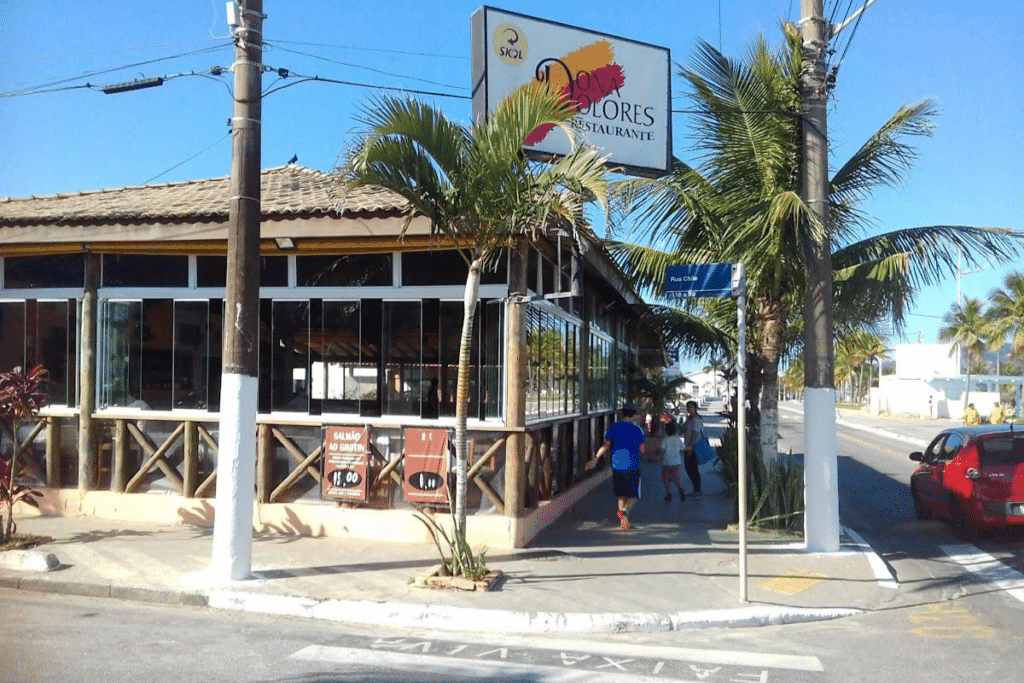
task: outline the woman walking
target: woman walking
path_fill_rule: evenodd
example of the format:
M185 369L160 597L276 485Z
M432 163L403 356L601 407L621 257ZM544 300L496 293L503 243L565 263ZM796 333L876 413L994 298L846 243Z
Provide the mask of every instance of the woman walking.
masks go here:
M694 490L691 496L695 498L702 496L698 457L694 447L703 434L703 422L697 411L697 403L691 400L686 403L687 416L683 424L684 450L684 456L683 460L684 468L692 484Z

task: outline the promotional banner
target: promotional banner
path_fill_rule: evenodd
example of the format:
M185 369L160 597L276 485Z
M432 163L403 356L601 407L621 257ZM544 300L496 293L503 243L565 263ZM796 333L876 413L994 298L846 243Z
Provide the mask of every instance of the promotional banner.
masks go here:
M324 426L324 446L322 488L321 495L324 499L355 502L366 502L368 498L368 431L362 427L340 426Z
M407 428L405 432L404 445L404 466L403 491L406 502L448 504L448 488L447 484L449 468L448 430L444 429L430 428Z
M670 54L669 49L484 6L472 14L473 89L473 112L475 118L493 110L503 98L520 88L546 88L569 99L576 112L573 123L578 139L610 155L609 164L636 174L655 175L669 171L671 160L671 137ZM569 141L562 131L537 129L524 143L524 149L544 155L568 153Z

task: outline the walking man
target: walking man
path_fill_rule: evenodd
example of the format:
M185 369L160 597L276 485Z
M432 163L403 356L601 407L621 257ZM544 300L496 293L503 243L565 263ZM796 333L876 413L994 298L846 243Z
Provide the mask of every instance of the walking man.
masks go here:
M640 447L645 439L643 430L632 421L637 411L636 406L631 402L626 402L622 407L620 420L610 425L606 432L603 443L592 459L586 463L585 469L590 470L594 468L602 456L609 452L613 478L613 489L617 502L617 512L621 529L626 530L630 529L629 518L630 511L640 497Z

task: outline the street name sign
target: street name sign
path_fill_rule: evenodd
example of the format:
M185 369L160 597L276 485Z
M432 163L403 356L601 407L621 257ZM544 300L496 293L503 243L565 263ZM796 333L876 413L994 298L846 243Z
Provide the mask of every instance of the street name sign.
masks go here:
M667 294L690 298L705 297L729 297L734 294L733 275L733 263L711 263L709 264L697 264L675 265L666 266L666 279L665 290Z

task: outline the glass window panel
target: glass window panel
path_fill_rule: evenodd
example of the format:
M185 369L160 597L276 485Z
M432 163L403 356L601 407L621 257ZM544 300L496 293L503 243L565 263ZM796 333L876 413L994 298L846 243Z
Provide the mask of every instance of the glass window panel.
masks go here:
M271 407L272 411L309 412L310 356L309 301L273 301L271 353L271 388L272 396Z
M42 388L49 395L51 404L58 405L69 405L69 397L74 398L75 377L74 373L76 360L74 318L71 314L75 310L73 301L45 301L37 303L36 336L36 356L32 364L41 363L48 371L51 382Z
M504 362L502 353L503 347L503 318L504 306L501 300L489 300L483 307L483 325L484 331L481 337L483 341L481 382L483 386L483 394L480 398L483 402L483 416L489 418L503 418L503 374Z
M206 256L202 255L197 257L197 287L226 287L227 256ZM287 256L261 256L261 275L260 286L266 287L273 286L287 286Z
M209 313L210 305L208 301L175 301L174 305L173 404L175 408L192 409L205 409L208 405L209 367L208 360L210 353L211 340L209 334Z
M84 256L80 254L57 254L53 255L13 257L4 257L4 283L6 288L13 289L55 287L71 287L80 288L84 286Z
M342 413L358 413L362 374L359 372L361 355L360 334L360 301L324 301L322 307L322 323L321 346L318 353L314 351L311 374L312 382L311 397L323 401L323 412Z
M392 254L359 254L312 256L296 256L297 285L301 287L347 287L370 286L389 286L393 284Z
M173 299L147 299L142 301L142 321L139 340L141 344L142 401L151 408L166 410L171 409L174 377L174 335Z
M361 336L360 364L357 371L360 382L359 409L361 416L376 417L381 415L380 387L381 375L382 319L382 302L378 300L362 300L360 326Z
M421 304L417 301L404 302L384 302L383 309L384 370L385 374L384 413L395 415L421 415L421 398L425 395L427 388L423 383L421 352Z
M102 407L119 406L142 407L141 400L142 391L141 368L142 301L107 301L103 308L102 357L100 364L101 382L101 393L100 402Z
M440 303L440 309L438 329L439 345L439 372L438 376L441 392L441 401L439 411L440 416L454 416L459 356L461 342L463 318L463 302L451 302L445 301Z
M0 371L7 371L19 366L24 368L26 363L25 355L26 351L26 306L24 302L0 302Z
M402 282L403 286L440 285L465 285L468 273L468 266L457 250L432 250L420 252L406 252L401 255L401 262Z
M103 259L102 285L106 287L185 287L188 283L188 257L177 255L148 255L104 254Z

